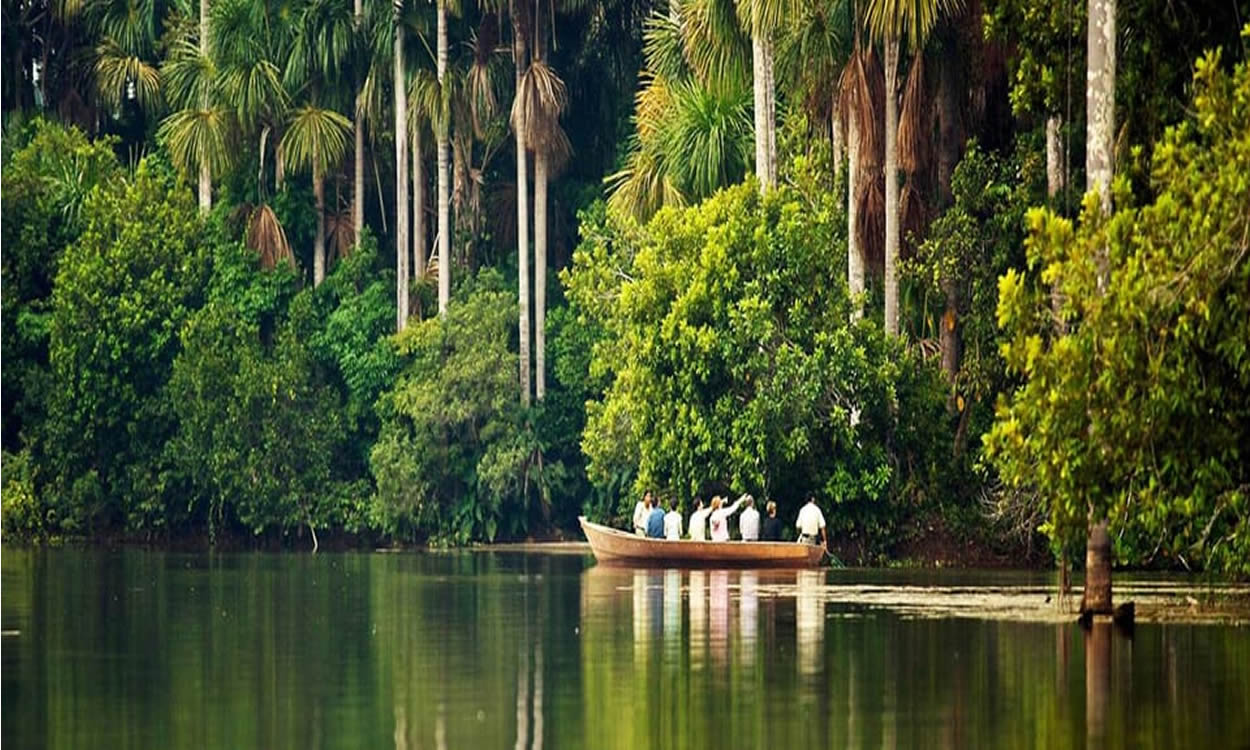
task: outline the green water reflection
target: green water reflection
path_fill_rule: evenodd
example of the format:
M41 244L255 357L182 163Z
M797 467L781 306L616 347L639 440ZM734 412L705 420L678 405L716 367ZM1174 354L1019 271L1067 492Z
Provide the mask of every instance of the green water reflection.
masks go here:
M1244 748L1250 735L1250 627L1139 625L1131 641L1109 630L1085 634L1075 626L960 618L915 619L827 595L832 578L896 585L934 580L935 574L641 570L597 567L585 557L494 553L303 555L182 555L143 551L3 550L2 745L14 748L441 748L1031 747ZM950 573L937 576L946 584L979 580ZM992 580L1037 581L1014 574Z

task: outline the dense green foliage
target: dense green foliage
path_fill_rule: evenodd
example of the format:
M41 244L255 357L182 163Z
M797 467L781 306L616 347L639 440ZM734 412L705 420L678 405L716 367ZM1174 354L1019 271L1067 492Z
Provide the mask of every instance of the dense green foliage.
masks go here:
M1001 278L998 315L1007 335L1002 351L1011 370L1026 378L1023 386L998 404L998 419L985 442L1006 482L1034 486L1048 505L1050 533L1060 540L1082 532L1087 517L1109 517L1119 558L1140 563L1158 556L1244 575L1250 572L1250 478L1245 445L1250 412L1250 186L1244 166L1250 162L1250 68L1243 62L1232 76L1222 72L1218 53L1197 64L1193 115L1167 133L1154 151L1152 176L1156 199L1141 208L1131 206L1122 183L1119 210L1104 221L1090 199L1078 224L1038 209L1030 214L1028 271L1010 270ZM1060 297L1057 329L1050 284Z
M870 4L817 0L800 8L710 0L456 6L439 25L439 3L366 4L359 19L345 0L220 0L210 3L5 2L3 179L3 531L14 536L250 537L304 544L322 534L454 544L575 530L577 514L617 518L647 486L679 499L741 490L780 500L784 516L809 492L822 499L836 536L865 559L907 554L935 528L936 543L1012 554L1048 534L1060 555L1080 544L1087 515L1110 514L1122 563L1196 566L1247 575L1245 276L1246 71L1235 8L1205 0L1182 7L1153 0L1119 9L1115 213L1102 219L1081 208L1086 12L1075 5L994 0L979 14L956 3ZM925 22L892 67L900 72L895 153L885 161L885 79L879 33L885 7ZM436 290L450 276L453 297L437 317ZM450 51L440 84L434 50Z

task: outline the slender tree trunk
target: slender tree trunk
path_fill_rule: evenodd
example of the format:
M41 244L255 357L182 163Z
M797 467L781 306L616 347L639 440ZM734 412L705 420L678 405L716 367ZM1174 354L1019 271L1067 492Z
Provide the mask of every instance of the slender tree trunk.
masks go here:
M528 263L528 207L527 174L528 170L525 135L525 123L519 120L519 111L518 118L513 124L515 136L516 168L517 250L519 279L518 283L519 299L519 329L520 357L519 368L522 405L529 406L531 398L530 363L530 285ZM524 38L517 27L516 16L514 10L514 39L513 48L516 88L519 93L526 63L526 47Z
M545 304L547 257L547 193L548 181L547 158L544 152L538 150L535 154L534 179L534 231L535 253L534 278L535 338L535 378L534 383L536 400L540 402L544 399L545 391Z
M857 197L860 172L859 168L861 137L855 113L849 113L847 120L848 142L847 199L847 217L848 289L852 299L851 321L855 322L862 317L862 304L859 298L865 290L864 263L858 240L858 214Z
M764 84L765 124L765 132L767 136L766 166L767 170L767 183L770 187L775 185L777 181L777 165L776 120L775 103L776 99L774 69L774 45L770 36L765 35L763 42L765 79Z
M1113 175L1114 107L1116 72L1116 0L1088 0L1087 62L1087 139L1086 154L1087 190L1099 193L1103 213L1108 216L1112 210L1111 185ZM1112 606L1112 588L1107 519L1091 516L1088 536L1086 582L1081 609L1110 613ZM1099 271L1099 290L1106 290L1109 274L1108 254L1105 247L1100 249L1097 260Z
M409 274L408 255L410 243L409 236L409 220L410 214L408 160L407 105L407 92L402 27L397 16L393 44L394 126L396 187L396 237L395 241L396 259L397 331L404 330L409 316L408 305Z
M325 202L324 181L318 157L314 157L313 183L316 219L315 223L314 264L314 286L318 286L324 280L326 272L326 261Z
M414 263L413 277L418 280L424 279L426 272L426 261L428 253L424 211L425 203L425 181L422 136L422 127L420 122L412 122L411 127L411 174L413 186L413 220L412 247Z
M275 148L274 160L275 162L275 186L277 191L282 191L285 186L285 155L281 145L282 131L281 127L276 126L274 131L273 140Z
M884 166L885 188L885 329L888 335L898 335L899 325L897 266L899 249L899 190L897 174L898 89L897 85L899 61L899 40L895 37L887 37L885 44L885 143Z
M1052 115L1047 118L1045 127L1047 179L1047 197L1053 200L1066 186L1066 180L1065 157L1061 135L1063 123L1062 118L1057 115Z
M755 117L755 178L760 180L760 194L769 189L769 149L768 108L766 102L765 65L764 37L755 33L751 38L751 86Z
M439 314L445 316L450 299L451 253L449 145L450 121L439 128L437 141L438 157L438 237L439 279L438 288ZM446 85L448 58L448 42L446 0L438 0L437 11L437 77L441 88Z
M199 208L202 215L210 212L212 207L212 175L207 159L201 159L198 180L198 190ZM208 56L210 52L210 45L209 0L200 0L199 11L200 50L202 55ZM202 107L207 108L211 104L205 97L200 103ZM44 75L48 75L45 69Z
M841 171L843 167L846 147L838 100L836 94L833 98L831 117L831 145L835 187L840 187Z
M352 194L353 200L352 216L354 242L358 244L364 225L364 197L365 193L364 180L364 147L365 143L363 119L360 114L363 107L363 86L358 80L358 92L355 100L354 117L354 154ZM354 0L354 25L359 29L363 16L363 0Z

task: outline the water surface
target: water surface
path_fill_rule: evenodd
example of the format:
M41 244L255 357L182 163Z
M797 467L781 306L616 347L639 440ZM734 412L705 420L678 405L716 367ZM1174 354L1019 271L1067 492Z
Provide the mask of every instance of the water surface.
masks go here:
M1140 623L1130 639L1106 626L1089 633L1058 619L1003 616L993 608L1002 596L1041 604L1051 580L1045 574L912 571L695 571L604 568L585 556L490 552L188 555L137 550L5 549L2 560L2 744L14 748L608 748L899 747L1198 748L1246 747L1250 733L1250 627ZM951 608L912 606L920 589Z

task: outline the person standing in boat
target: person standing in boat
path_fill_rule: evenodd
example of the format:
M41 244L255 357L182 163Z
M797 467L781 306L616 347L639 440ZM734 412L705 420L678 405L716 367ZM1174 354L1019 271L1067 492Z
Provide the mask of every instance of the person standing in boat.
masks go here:
M776 542L781 540L782 523L777 516L777 507L776 502L769 500L766 506L767 515L763 521L761 537L762 541Z
M692 513L689 523L689 531L690 539L694 541L706 541L706 524L707 516L710 512L710 508L705 508L701 498L695 497L695 509Z
M661 502L653 498L651 507L646 522L646 537L651 538L660 539L664 537L665 514L661 506Z
M760 536L760 513L754 506L754 501L752 497L747 496L745 502L745 506L741 513L739 521L739 528L742 541L758 541Z
M709 520L711 541L715 542L722 541L729 541L729 531L728 520L739 508L744 501L751 496L744 494L728 507L724 507L724 498L719 497L714 500Z
M809 544L816 544L818 535L823 545L827 549L826 521L813 495L809 495L808 501L799 512L796 525L799 531L799 542Z
M666 539L675 541L680 540L682 533L682 518L681 514L678 510L678 500L675 498L670 501L670 511L664 517L664 535Z
M634 509L633 516L633 525L635 534L639 536L645 536L647 519L651 507L653 495L651 491L647 490L644 495L643 499L639 500Z

